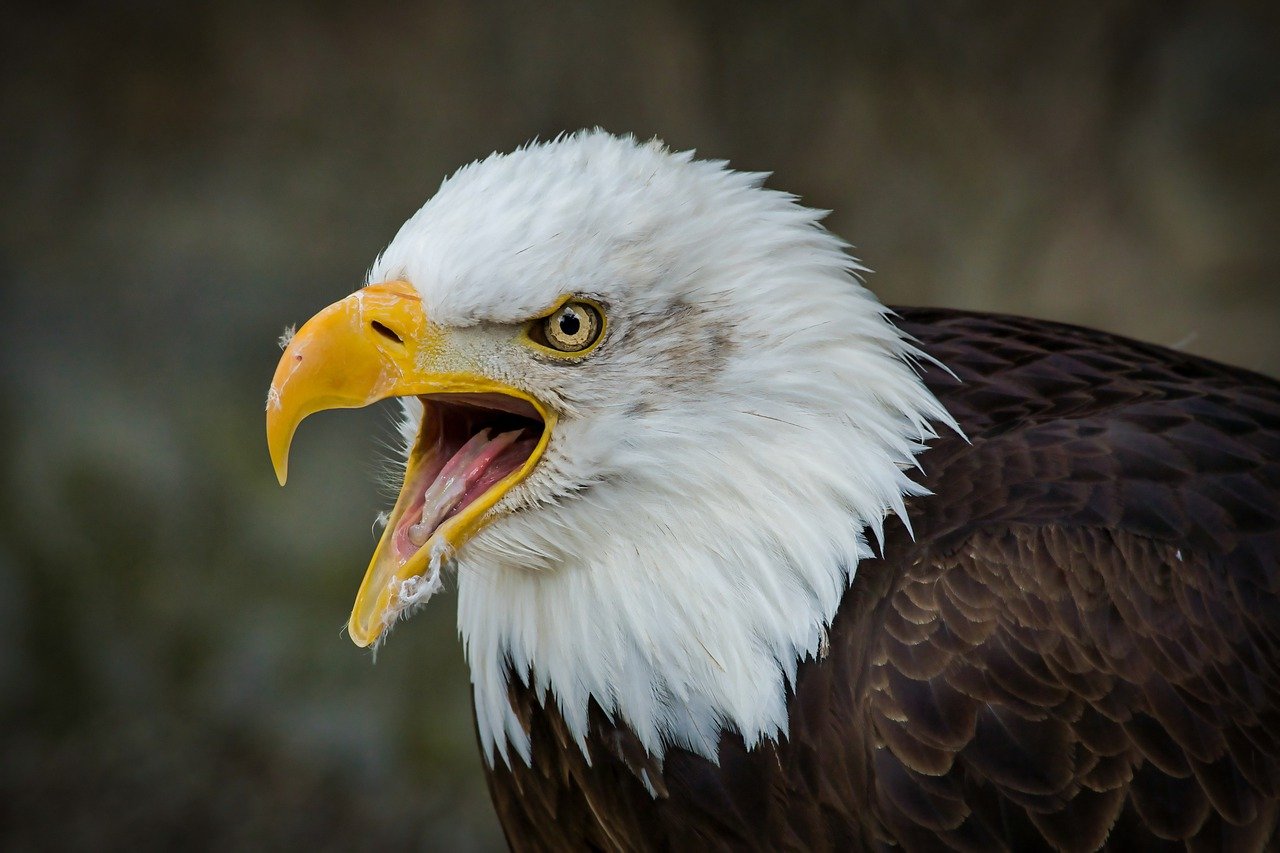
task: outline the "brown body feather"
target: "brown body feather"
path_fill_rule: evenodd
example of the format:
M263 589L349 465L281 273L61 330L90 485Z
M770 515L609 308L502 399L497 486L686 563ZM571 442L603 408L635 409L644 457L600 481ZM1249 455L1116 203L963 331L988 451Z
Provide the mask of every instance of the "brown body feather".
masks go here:
M958 377L930 367L925 379L971 439L945 436L920 457L921 479L935 494L908 502L915 538L891 518L881 559L863 561L838 611L823 659L802 663L790 704L790 737L749 751L732 731L722 735L718 765L678 749L657 764L630 733L593 707L588 764L556 711L514 679L510 698L531 735L533 766L500 764L489 773L490 790L510 844L516 850L846 850L902 848L909 850L1261 850L1280 839L1280 383L1242 370L1097 332L1038 321L942 310L903 309L901 326Z

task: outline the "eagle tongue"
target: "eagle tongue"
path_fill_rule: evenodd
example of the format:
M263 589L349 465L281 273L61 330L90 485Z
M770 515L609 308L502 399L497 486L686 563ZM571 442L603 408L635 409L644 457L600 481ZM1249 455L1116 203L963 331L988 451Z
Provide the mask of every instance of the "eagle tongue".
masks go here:
M418 547L424 546L434 531L458 506L459 502L473 485L477 483L500 454L515 442L522 430L510 430L490 439L490 429L485 428L470 438L448 461L425 491L420 521L410 526L407 531L409 541Z

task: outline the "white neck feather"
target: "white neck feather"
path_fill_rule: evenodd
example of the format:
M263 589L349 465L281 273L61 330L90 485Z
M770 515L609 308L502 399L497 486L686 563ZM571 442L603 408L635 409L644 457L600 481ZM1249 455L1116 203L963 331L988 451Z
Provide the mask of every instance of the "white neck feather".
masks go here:
M616 450L614 463L629 473L622 482L603 481L568 499L507 520L474 540L459 562L459 626L471 672L481 742L489 764L511 744L525 762L531 762L529 738L508 703L508 677L520 678L544 699L551 695L584 752L590 700L633 731L652 755L660 759L669 746L681 747L714 760L720 733L725 727L740 732L748 746L787 734L786 690L801 660L816 655L860 559L871 554L865 531L880 539L884 517L893 512L906 520L903 497L922 492L903 472L933 433L928 421L951 421L908 363L917 356L866 292L849 280L866 312L864 333L850 329L847 345L817 373L792 375L790 393L767 402L754 392L739 399L716 393L671 413L643 421L644 432ZM720 441L681 427L701 406L714 410Z

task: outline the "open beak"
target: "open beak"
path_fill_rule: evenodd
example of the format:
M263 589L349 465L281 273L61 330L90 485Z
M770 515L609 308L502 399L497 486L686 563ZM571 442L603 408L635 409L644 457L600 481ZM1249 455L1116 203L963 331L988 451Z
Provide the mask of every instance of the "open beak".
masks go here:
M450 347L449 331L428 321L416 290L406 282L396 281L366 287L321 311L304 325L290 341L277 367L268 397L266 423L268 447L280 484L286 482L289 446L297 426L306 416L325 409L362 407L387 397L417 395L425 407L421 429L410 453L403 486L356 597L348 628L352 639L361 648L374 643L412 601L418 580L432 567L432 557L457 551L493 518L492 507L534 469L550 438L555 416L531 395L485 376L464 355Z

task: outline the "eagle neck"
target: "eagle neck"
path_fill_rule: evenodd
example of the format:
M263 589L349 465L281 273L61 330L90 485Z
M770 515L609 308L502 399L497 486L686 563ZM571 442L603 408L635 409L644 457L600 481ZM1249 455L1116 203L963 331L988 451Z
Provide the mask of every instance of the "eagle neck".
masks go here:
M839 394L801 406L790 400L774 414L757 399L747 406L712 400L721 418L735 412L730 431L738 444L717 446L714 459L699 457L706 444L667 434L661 447L680 466L635 459L627 476L594 484L585 492L525 514L517 513L479 535L459 559L459 628L470 667L479 736L487 762L535 761L526 724L510 700L512 687L527 687L544 707L553 701L577 747L586 755L592 702L613 722L627 727L656 761L674 746L714 760L722 731L738 732L748 747L788 734L787 699L801 661L819 656L844 592L892 513L906 521L904 498L924 492L905 473L933 433L930 420L952 421L914 371L911 358L923 356L895 331L894 347L858 347L834 363L856 367L832 380Z

